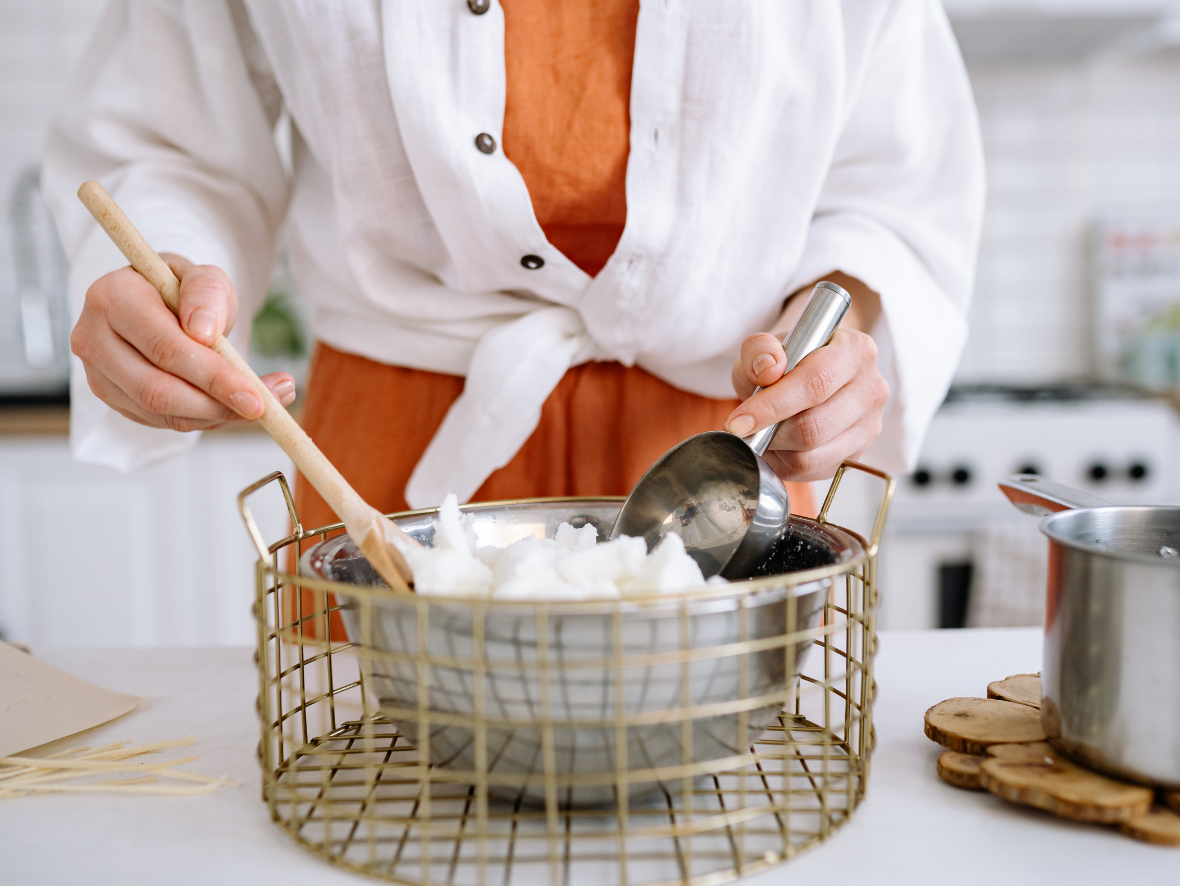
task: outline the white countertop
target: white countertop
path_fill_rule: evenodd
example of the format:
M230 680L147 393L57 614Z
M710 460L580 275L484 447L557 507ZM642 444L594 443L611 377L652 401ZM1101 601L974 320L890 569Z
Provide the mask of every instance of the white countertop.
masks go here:
M0 801L0 882L7 884L213 884L353 884L376 882L332 867L293 844L272 822L260 798L256 751L259 735L254 705L258 684L250 649L241 648L133 650L64 649L40 653L43 660L106 687L146 697L140 708L119 720L65 741L63 747L129 738L137 744L195 734L200 760L185 768L242 779L244 786L195 797L88 795L39 796ZM1139 843L1103 827L1078 824L1008 804L989 795L952 789L937 779L934 763L941 749L923 736L922 719L926 708L947 697L984 695L988 681L1040 669L1041 637L1038 629L883 632L875 667L879 690L874 715L878 738L866 799L850 820L826 842L779 867L741 881L746 886L830 881L837 875L842 883L973 884L1055 884L1178 883L1178 850Z

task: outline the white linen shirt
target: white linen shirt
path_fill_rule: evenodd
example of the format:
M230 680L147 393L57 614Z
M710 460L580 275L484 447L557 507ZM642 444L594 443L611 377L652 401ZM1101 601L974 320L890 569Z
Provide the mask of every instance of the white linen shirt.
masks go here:
M893 387L881 436L865 458L891 471L906 468L948 386L962 347L983 206L983 164L978 127L962 62L939 0L669 0L640 3L631 89L626 226L611 260L591 279L545 239L521 175L499 148L487 155L474 146L480 132L500 142L505 101L504 20L498 3L475 15L463 0L391 0L332 4L257 0L114 0L102 19L51 129L45 160L45 187L72 265L70 292L75 318L91 282L125 262L74 197L78 184L92 177L103 183L154 247L226 269L242 302L233 340L241 348L268 285L279 228L287 221L295 285L313 306L312 334L335 348L383 362L468 377L464 388L414 471L406 495L412 506L437 505L449 490L468 498L492 471L508 462L535 428L545 399L570 365L593 359L640 366L679 388L710 397L731 397L730 368L745 335L771 327L789 293L839 268L880 293L879 366ZM74 361L71 442L78 459L128 471L185 449L198 436L136 426L95 399ZM285 113L293 131L289 163L276 147L274 128ZM521 265L526 254L545 259L539 270Z

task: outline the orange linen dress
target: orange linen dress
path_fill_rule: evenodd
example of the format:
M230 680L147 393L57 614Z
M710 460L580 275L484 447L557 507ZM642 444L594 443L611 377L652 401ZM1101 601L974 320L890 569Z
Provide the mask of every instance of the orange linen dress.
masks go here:
M592 276L599 272L617 246L626 218L625 176L629 149L629 102L638 0L556 3L551 0L504 0L507 95L501 148L522 174L546 239ZM738 401L708 399L675 388L642 369L605 361L572 367L544 404L539 425L511 463L493 473L474 496L473 501L572 495L625 495L659 455L691 434L719 428ZM364 499L386 513L408 508L403 492L414 467L464 385L464 378L379 363L318 343L312 361L303 416L304 428ZM304 527L319 527L338 519L303 477L297 478L297 507ZM808 484L788 484L794 511L813 516L814 504Z

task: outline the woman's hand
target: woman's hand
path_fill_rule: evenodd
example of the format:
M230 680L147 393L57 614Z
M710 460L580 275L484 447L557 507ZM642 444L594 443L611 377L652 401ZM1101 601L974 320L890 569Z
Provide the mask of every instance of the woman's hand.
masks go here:
M179 318L172 314L152 285L129 266L97 279L87 291L84 307L71 335L71 349L82 361L91 390L104 402L129 419L145 425L184 431L214 428L262 416L264 403L246 376L209 348L216 338L232 329L237 313L237 296L226 274L214 266L196 266L177 255L163 256L181 282ZM273 373L261 379L285 406L295 399L294 379L286 373Z
M851 309L828 345L806 356L788 375L784 375L786 360L779 336L763 332L746 338L731 373L736 393L745 400L727 419L726 429L742 437L778 422L782 422L764 457L785 481L807 481L831 478L842 461L860 456L880 433L890 386L877 370L877 347L868 333L881 309L877 295L853 278L837 273L825 277L843 286L854 297ZM804 308L805 296L793 296L777 328L790 329ZM751 397L756 385L764 389Z

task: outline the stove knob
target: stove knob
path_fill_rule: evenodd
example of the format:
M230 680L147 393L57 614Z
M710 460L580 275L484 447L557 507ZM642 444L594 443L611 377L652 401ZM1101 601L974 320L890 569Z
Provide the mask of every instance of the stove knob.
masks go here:
M1101 462L1096 462L1091 464L1087 470L1087 476L1091 482L1102 483L1107 479L1109 472L1108 466Z
M1150 470L1147 464L1143 462L1138 461L1132 463L1127 470L1127 475L1130 480L1138 482L1146 480L1150 474Z
M932 475L929 469L923 466L919 466L911 476L911 481L915 486L922 487L928 486L932 481Z
M972 481L972 474L970 469L965 466L961 465L955 467L951 474L952 483L957 486L964 486L969 485Z
M1017 467L1017 473L1025 474L1040 475L1042 474L1042 470L1038 464L1034 462L1026 462Z

